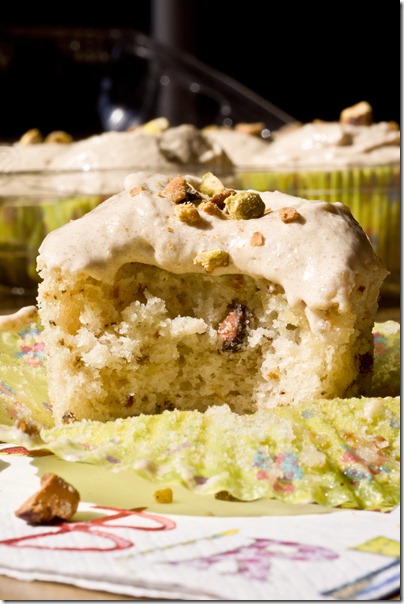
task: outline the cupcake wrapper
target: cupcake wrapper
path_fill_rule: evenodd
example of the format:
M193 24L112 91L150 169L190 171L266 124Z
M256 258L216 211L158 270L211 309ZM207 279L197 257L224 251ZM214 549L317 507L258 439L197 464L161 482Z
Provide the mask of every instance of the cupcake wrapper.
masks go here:
M198 493L209 494L221 492L246 502L265 497L289 503L317 503L324 506L387 510L398 504L400 495L399 447L400 409L399 399L400 383L399 361L400 341L399 324L392 322L375 325L375 380L372 398L321 400L289 407L282 407L243 416L232 413L227 406L213 407L204 413L193 411L167 411L159 415L141 416L107 422L82 421L55 428L48 400L41 329L33 310L30 320L25 319L23 314L11 316L0 324L0 346L2 363L0 367L0 438L5 442L19 443L30 449L46 448L64 460L91 463L114 471L131 470L143 477L166 484L181 483ZM14 426L17 417L28 418L39 427L39 433L30 435Z

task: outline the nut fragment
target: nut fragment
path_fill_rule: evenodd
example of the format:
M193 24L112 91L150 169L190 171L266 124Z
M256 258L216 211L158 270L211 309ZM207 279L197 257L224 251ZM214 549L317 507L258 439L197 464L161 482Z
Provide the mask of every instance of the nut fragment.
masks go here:
M38 426L29 420L28 420L24 418L20 418L15 422L15 427L23 432L29 436L38 436L40 432Z
M265 205L262 199L258 193L253 191L242 191L230 196L225 200L226 209L231 218L239 220L258 218L264 215Z
M279 215L281 219L284 223L289 223L294 221L298 219L300 216L299 212L294 208L292 207L285 207L278 210Z
M171 202L177 204L182 202L186 200L187 194L187 181L182 177L178 176L170 180L167 184L162 193L169 198Z
M225 208L225 200L231 195L235 194L237 192L234 190L225 188L220 192L212 196L209 201L214 204L218 206L221 210Z
M162 192L163 196L168 197L172 203L177 204L183 203L191 201L199 201L201 197L200 193L189 183L188 183L184 177L178 176L173 178L168 182L166 186Z
M76 418L72 412L68 411L64 413L61 420L63 424L68 424L72 423L76 421Z
M201 203L198 207L199 210L204 212L210 215L214 215L218 217L223 218L225 217L219 206L214 203L210 201L206 201Z
M215 493L214 497L218 500L229 501L234 502L243 501L235 497L230 493L227 491L220 491L216 493Z
M15 515L20 518L33 525L40 524L44 524L56 519L66 520L70 520L77 510L80 499L80 495L76 489L62 478L52 473L45 473L41 479L41 489L27 500L16 510Z
M158 134L165 131L169 128L169 120L164 117L159 117L151 120L147 122L128 129L129 130L135 130L144 132L150 134Z
M66 132L61 130L56 130L58 131L53 131L48 134L45 138L44 142L47 143L57 143L68 144L72 142L73 140L72 136Z
M179 220L192 226L196 226L202 224L202 219L196 207L190 202L186 202L186 203L175 206L175 213Z
M254 232L250 239L250 245L253 246L262 246L264 243L264 238L261 232Z
M264 122L257 122L253 123L245 122L240 122L235 125L235 130L254 136L261 136L262 132L266 127Z
M202 265L206 272L211 273L215 268L228 265L230 259L229 255L226 251L219 249L214 250L209 250L200 252L195 256L193 260L193 264L198 265L198 264Z
M365 126L373 124L373 111L371 106L367 101L363 101L354 105L343 110L340 114L340 122L346 124L363 125Z
M173 499L173 493L171 488L167 488L165 489L158 490L154 493L154 497L157 502L165 504L166 503L172 503Z
M245 339L246 334L249 321L251 315L246 306L236 302L229 307L230 311L223 321L218 325L218 333L221 344L221 349L224 351L229 351L234 352L239 351Z
M213 174L210 172L203 174L201 181L199 185L199 191L211 197L223 191L225 188L224 184Z
M43 139L43 137L41 133L38 128L33 128L24 133L21 137L19 141L20 144L24 145L37 144L42 143Z

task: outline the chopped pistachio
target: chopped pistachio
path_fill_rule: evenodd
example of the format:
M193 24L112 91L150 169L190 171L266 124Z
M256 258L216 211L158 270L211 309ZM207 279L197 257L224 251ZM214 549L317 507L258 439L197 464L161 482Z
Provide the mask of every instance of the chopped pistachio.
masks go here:
M184 177L178 176L179 177L172 178L167 184L163 191L163 195L168 197L172 203L177 204L182 202L186 200L187 194L187 182Z
M204 174L201 180L199 187L198 187L201 193L211 196L213 196L221 192L225 188L223 184L215 175L210 172Z
M45 138L44 142L47 143L59 143L68 144L72 142L73 140L72 136L66 132L61 130L57 130L59 131L53 131L48 134Z
M265 128L265 122L256 122L252 123L248 122L241 122L236 124L235 125L235 130L254 136L260 137L262 132Z
M158 117L140 125L134 129L151 134L157 134L163 132L168 129L169 125L169 120L164 117Z
M219 206L214 203L210 201L204 201L206 202L202 202L199 206L199 210L204 212L210 215L214 215L218 217L223 218L225 217Z
M239 220L257 218L263 216L265 209L265 205L262 199L258 193L253 191L242 191L232 195L231 195L226 199L225 203L227 211L231 218Z
M373 110L370 104L366 101L362 101L354 105L343 110L340 115L340 122L346 124L363 125L367 126L373 124Z
M197 254L193 260L193 263L196 265L200 264L207 271L205 272L211 273L216 268L222 266L228 266L230 258L228 253L225 251L220 249L216 249L212 250L203 251Z
M234 190L225 188L220 192L212 196L209 201L214 204L217 205L222 211L225 207L225 200L231 195L235 194L237 192Z
M190 225L197 225L202 223L202 219L196 207L190 202L185 202L187 203L180 204L175 207L175 213L179 220Z
M178 176L171 179L170 180L162 192L162 195L169 198L172 203L177 204L194 201L199 202L201 199L201 195L183 176Z
M43 138L41 133L38 128L33 128L24 133L21 137L19 141L19 143L25 145L38 144L42 142Z

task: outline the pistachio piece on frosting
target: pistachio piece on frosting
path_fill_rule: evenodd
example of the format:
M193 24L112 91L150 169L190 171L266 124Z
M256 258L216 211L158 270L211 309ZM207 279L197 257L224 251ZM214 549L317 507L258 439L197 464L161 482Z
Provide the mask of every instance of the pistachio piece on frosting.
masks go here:
M203 202L198 206L200 211L202 211L210 215L212 215L216 216L220 218L225 218L225 216L222 211L218 205L209 200L210 201L205 201Z
M343 110L340 115L340 122L345 124L349 124L369 126L373 123L373 111L371 106L367 101L363 101L354 105Z
M187 203L180 204L175 207L175 212L179 220L192 226L196 226L202 224L202 218L199 213L196 206L189 202L185 202Z
M201 197L200 193L182 176L178 176L169 180L166 186L162 192L163 196L168 197L172 203L177 204L194 201L200 201Z
M265 205L261 197L257 192L251 191L242 191L229 196L225 201L226 209L231 218L238 220L243 220L255 218L259 218L264 215Z
M44 142L47 143L57 143L68 144L72 142L73 140L72 136L66 132L62 130L56 130L58 131L53 131L48 134L45 138Z
M19 141L20 144L24 145L39 144L43 142L43 137L41 133L38 128L33 128L24 133L21 137Z
M208 172L203 175L200 183L198 188L200 192L207 195L211 197L220 193L225 189L225 187L218 177L211 173L212 172Z
M228 253L221 249L215 249L213 250L208 250L200 252L194 257L193 262L194 265L202 265L206 272L211 273L216 268L222 266L228 266L230 258Z

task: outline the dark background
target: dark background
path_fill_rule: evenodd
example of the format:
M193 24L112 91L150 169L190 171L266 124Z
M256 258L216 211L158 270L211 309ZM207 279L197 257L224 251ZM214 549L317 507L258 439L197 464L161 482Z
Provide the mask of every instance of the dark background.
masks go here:
M314 119L337 120L342 109L365 99L372 105L376 121L401 120L401 7L389 1L373 3L363 2L314 3L261 0L246 0L238 3L215 0L139 0L127 3L113 0L102 5L91 3L92 8L88 12L75 3L53 5L35 4L2 7L0 18L0 107L3 116L0 122L0 138L18 137L29 128L77 130L77 134L96 132L106 128L97 112L96 99L99 84L88 71L75 74L72 69L58 66L59 72L50 63L49 52L45 50L38 54L29 50L24 57L15 50L16 30L23 28L31 32L39 27L50 34L61 27L95 28L105 30L112 28L132 29L154 36L170 29L165 17L157 18L172 5L174 13L174 43L222 74L226 74L299 121L306 122ZM125 85L134 103L138 102L135 79L127 78ZM180 104L180 112L187 122L187 101L185 95Z

